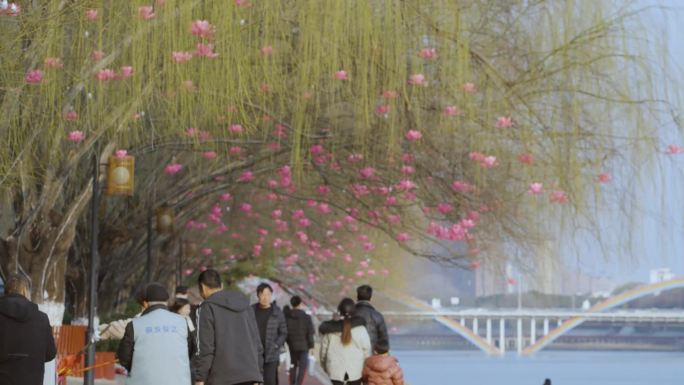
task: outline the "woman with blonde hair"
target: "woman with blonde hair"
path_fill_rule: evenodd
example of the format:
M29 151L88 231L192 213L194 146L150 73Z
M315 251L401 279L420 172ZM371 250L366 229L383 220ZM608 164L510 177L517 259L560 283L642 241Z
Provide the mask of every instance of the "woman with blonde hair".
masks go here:
M322 335L320 354L321 365L332 381L333 385L361 385L363 368L365 359L371 355L371 347L370 338L365 327L365 322L362 318L354 316L355 302L349 298L344 298L337 307L341 320L326 321L320 326L319 331Z

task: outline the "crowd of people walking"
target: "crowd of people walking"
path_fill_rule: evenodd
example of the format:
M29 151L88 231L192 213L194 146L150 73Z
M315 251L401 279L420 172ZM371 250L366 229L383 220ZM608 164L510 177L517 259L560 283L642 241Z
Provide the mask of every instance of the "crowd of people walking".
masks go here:
M142 309L135 317L110 323L101 332L109 338L121 339L116 354L120 365L127 370L126 385L277 385L281 353L289 349L289 385L303 385L315 353L315 329L312 317L306 313L302 299L293 295L283 310L273 301L273 288L266 282L256 288L257 302L251 306L248 296L239 291L225 289L231 282L224 282L217 271L208 268L198 276L198 291L203 300L198 306L189 302L187 287L178 287L172 299L164 286L158 283L147 284L135 298ZM396 359L388 355L389 341L384 317L371 305L372 287L364 285L357 288L357 302L349 298L342 299L332 320L322 322L318 330L320 338L318 354L321 366L334 385L403 385L403 376ZM12 275L6 284L6 293L0 300L0 381L4 385L42 385L45 363L54 359L57 353L48 318L29 299L30 285L25 277Z

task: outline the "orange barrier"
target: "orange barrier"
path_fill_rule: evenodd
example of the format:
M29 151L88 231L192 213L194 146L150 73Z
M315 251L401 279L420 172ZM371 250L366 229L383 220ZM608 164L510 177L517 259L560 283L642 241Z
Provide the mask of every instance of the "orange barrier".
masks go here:
M84 372L88 370L94 370L95 378L114 380L115 376L115 370L114 365L116 361L115 354L111 352L97 352L95 356L95 365L89 368L85 368L84 358L84 351L86 343L86 326L82 326L63 325L61 326L53 327L53 334L57 349L57 361L58 373L62 376L68 375L73 376L82 377Z

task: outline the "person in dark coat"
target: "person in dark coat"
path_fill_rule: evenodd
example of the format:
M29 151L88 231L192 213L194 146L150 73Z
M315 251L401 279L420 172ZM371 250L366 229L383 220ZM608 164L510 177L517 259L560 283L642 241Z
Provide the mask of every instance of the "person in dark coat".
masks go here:
M371 340L372 346L374 346L379 343L389 346L389 340L387 328L384 318L381 313L376 310L370 303L373 292L372 287L368 285L362 285L357 288L357 299L355 315L360 317L365 320L367 330Z
M5 285L5 295L0 298L0 385L43 385L45 363L53 360L56 355L56 348L50 324L47 315L39 310L36 304L29 301L30 296L29 281L21 275L14 274L9 276Z
M254 313L250 306L249 298L240 292L223 290L220 274L216 270L208 269L200 274L199 279L200 294L204 300L201 304L197 313L197 328L198 350L193 360L193 378L196 385L252 385L263 381L262 372L263 349Z
M287 343L289 348L292 366L290 372L290 385L302 385L307 371L309 352L314 348L314 335L315 331L311 317L302 310L303 305L300 296L294 296L289 300L292 308L285 312L287 327Z
M261 283L257 288L257 295L259 302L253 305L253 309L260 337L262 342L264 358L263 365L264 385L277 385L277 372L280 359L280 350L283 346L287 338L287 326L284 314L280 308L272 301L272 297L273 289L268 283Z
M158 283L150 283L144 288L143 314L127 324L123 338L120 343L117 352L118 361L128 372L127 385L153 385L157 384L176 385L186 385L191 382L190 357L195 353L195 343L185 318L168 310L167 303L169 296L165 287Z

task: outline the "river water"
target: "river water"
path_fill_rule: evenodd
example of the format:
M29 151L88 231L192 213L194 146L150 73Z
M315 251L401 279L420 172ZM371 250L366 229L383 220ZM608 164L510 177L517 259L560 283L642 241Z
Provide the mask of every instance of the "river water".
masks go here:
M468 351L417 351L395 350L391 352L400 360L408 385L542 385L545 378L550 378L553 385L684 385L684 353L636 352L615 352L543 351L530 358L520 358L514 354L508 354L504 357L487 357L482 352Z

